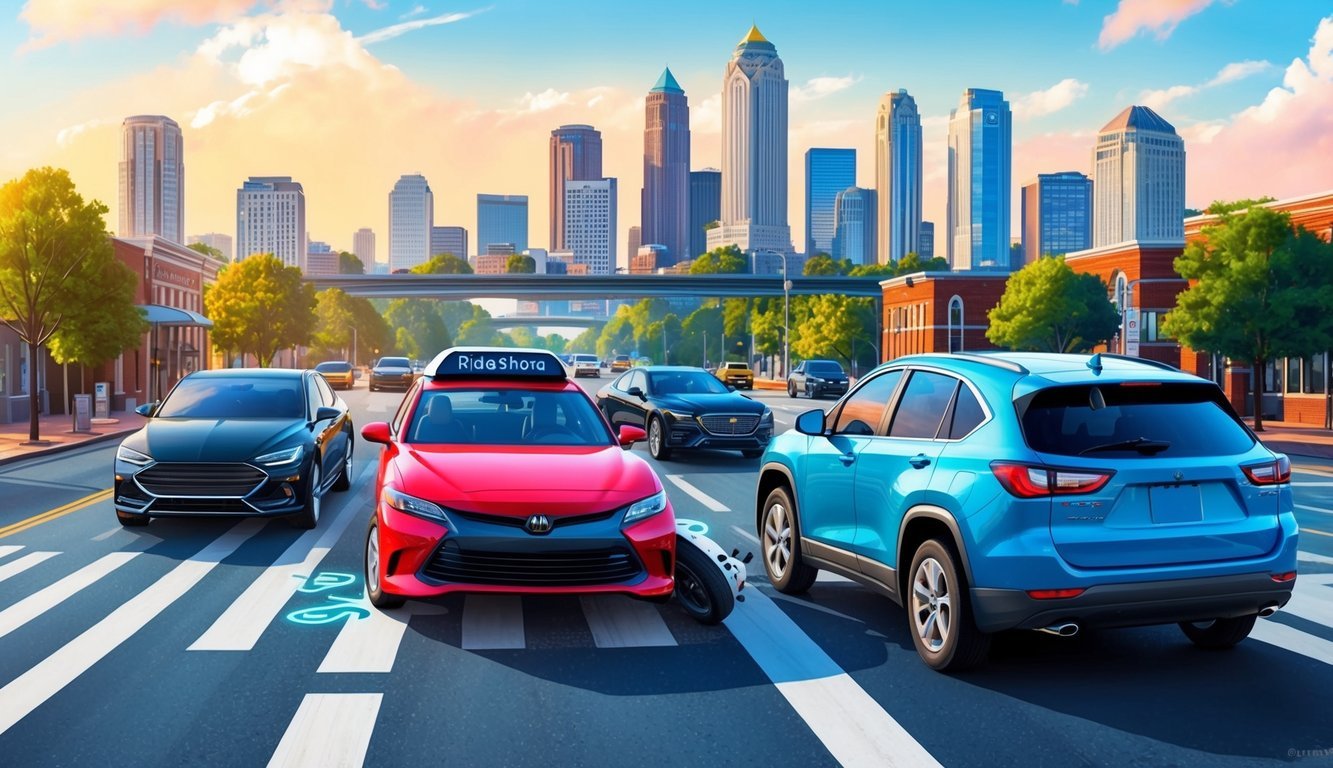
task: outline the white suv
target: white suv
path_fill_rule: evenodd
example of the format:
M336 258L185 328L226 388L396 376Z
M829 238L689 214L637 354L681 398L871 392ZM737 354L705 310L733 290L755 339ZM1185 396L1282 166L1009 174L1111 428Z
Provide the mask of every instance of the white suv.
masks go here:
M590 354L574 354L571 365L574 377L590 376L600 378L601 374L600 361L596 355Z

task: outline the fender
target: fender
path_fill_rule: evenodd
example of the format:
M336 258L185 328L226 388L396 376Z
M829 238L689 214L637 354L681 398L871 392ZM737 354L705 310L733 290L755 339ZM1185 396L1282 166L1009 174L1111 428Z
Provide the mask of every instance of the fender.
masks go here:
M911 509L904 515L899 528L897 542L900 549L906 529L913 520L921 518L927 518L941 522L949 529L953 539L954 546L962 561L962 566L969 585L974 585L968 551L964 545L964 541L959 527L953 515L946 509L932 505L919 505ZM910 554L909 561L905 566L900 556L898 565L903 572L910 566Z
M799 507L798 502L795 496L796 481L792 469L782 462L770 460L761 467L756 480L756 491L762 481L764 475L771 470L779 473L784 476L788 488L792 490L792 503L794 507ZM758 525L763 513L762 506L766 500L756 492L755 511L755 524Z
M737 601L745 600L740 594L744 588L746 580L746 567L744 562L729 554L711 539L696 530L694 522L682 520L676 522L677 538L677 546L686 545L695 547L707 555L709 560L714 563L721 572L731 588L733 596Z

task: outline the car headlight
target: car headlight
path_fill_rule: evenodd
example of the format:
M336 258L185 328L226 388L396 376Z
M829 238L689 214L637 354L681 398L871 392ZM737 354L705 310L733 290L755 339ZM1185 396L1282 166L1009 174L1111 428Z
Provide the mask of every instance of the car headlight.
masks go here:
M662 413L676 420L690 420L695 418L695 414L690 412L667 409L663 409Z
M145 466L154 462L152 457L144 453L135 450L124 445L118 447L116 456L117 460L122 461L139 466Z
M297 444L297 446L262 455L255 458L254 462L261 465L271 467L281 466L297 462L303 457L303 446Z
M810 376L809 381L813 383L824 383L824 379L818 377Z
M665 492L660 491L654 495L630 505L623 516L622 523L629 523L648 518L665 510L667 503Z
M381 499L384 503L392 508L405 513L442 522L453 527L443 508L432 502L406 494L386 485L382 490Z
M761 423L766 423L770 424L773 422L774 416L773 412L770 408L765 408L761 416Z

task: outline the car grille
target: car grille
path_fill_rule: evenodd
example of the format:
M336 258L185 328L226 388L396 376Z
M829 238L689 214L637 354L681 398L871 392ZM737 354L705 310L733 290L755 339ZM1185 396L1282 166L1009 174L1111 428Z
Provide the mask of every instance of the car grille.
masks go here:
M238 499L225 498L219 499L185 498L162 498L157 500L149 511L153 514L169 514L173 513L184 514L241 515L252 515L256 512L255 508Z
M583 586L622 582L640 574L640 568L634 556L623 547L578 551L537 551L524 553L489 551L461 548L457 541L449 540L442 545L423 569L423 575L440 581L487 585L520 586Z
M753 432L757 426L760 419L760 415L748 414L734 414L730 415L706 415L699 417L702 426L709 434L721 436L748 435Z
M469 512L463 512L450 508L448 514L452 516L456 515L463 519L475 522L524 529L528 518ZM553 530L571 525L608 520L620 509L613 509L607 511L587 514L558 517L548 514Z
M158 496L185 497L243 497L258 488L268 477L266 473L250 465L238 463L158 463L138 473L136 479L140 486L148 492Z

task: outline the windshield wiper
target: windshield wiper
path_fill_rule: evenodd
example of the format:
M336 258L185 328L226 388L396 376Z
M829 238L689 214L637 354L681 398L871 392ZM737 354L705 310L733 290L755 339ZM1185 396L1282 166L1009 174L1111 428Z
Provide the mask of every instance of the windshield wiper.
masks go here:
M1129 440L1096 445L1080 451L1078 455L1104 451L1123 450L1135 450L1143 454L1152 455L1168 449L1172 443L1164 440L1155 440L1144 437L1140 437Z

